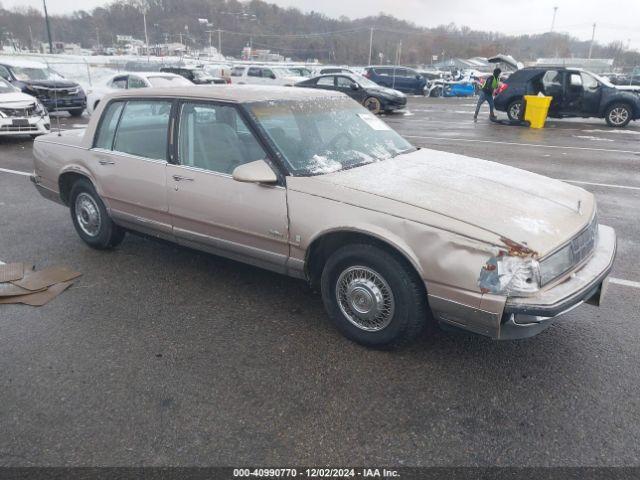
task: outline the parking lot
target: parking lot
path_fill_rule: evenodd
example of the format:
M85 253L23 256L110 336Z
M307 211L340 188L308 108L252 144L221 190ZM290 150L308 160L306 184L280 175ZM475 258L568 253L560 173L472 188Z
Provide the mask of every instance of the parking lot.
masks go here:
M26 175L32 168L31 139L0 139L0 260L70 265L84 274L73 287L45 306L0 305L0 465L257 465L530 466L639 465L640 459L640 122L616 131L598 119L549 121L545 130L491 124L485 106L477 124L473 122L473 99L409 98L409 112L383 118L415 145L492 160L574 183L596 194L601 222L617 229L618 255L605 304L600 308L585 305L569 313L545 332L528 340L501 342L465 334L437 332L400 351L385 352L366 349L348 341L329 324L320 299L305 283L214 256L131 235L113 252L91 250L76 236L67 209L39 197ZM80 128L88 119L61 118L62 129Z

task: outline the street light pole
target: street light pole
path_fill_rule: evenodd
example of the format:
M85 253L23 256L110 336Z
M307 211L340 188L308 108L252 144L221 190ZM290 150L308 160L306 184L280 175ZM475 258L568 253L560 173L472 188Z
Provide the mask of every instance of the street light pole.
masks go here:
M592 53L595 37L596 23L593 24L592 36L589 49L588 58L589 59L591 59L592 55Z
M221 56L222 54L222 30L220 29L218 29L218 51Z
M553 8L554 10L551 27L551 30L549 31L553 32L554 30L556 18L557 10L558 10L558 6L554 6Z
M46 0L43 0L43 3L45 18L47 32L49 47L49 53L53 55L53 48L51 32L50 23L46 4Z
M372 26L370 29L370 41L369 50L368 61L368 65L371 65L372 53L372 49L373 33L374 29Z

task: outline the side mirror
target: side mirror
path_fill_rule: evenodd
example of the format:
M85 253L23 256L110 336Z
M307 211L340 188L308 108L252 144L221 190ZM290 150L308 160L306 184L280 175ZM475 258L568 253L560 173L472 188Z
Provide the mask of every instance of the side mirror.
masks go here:
M415 78L418 80L422 79L421 78L421 75L417 74L416 74Z
M359 90L360 88L359 84L353 83L351 84L350 85L351 90Z
M269 75L269 78L274 79L276 79L276 75L272 73Z
M257 183L272 184L277 182L277 176L268 164L263 160L259 160L238 166L233 171L232 175L234 180L247 183Z

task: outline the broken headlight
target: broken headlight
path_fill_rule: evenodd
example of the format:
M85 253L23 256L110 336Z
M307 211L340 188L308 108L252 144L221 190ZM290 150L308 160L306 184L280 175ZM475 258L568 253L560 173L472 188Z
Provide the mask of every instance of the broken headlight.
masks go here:
M483 293L490 293L502 295L525 296L534 294L540 289L540 272L539 263L533 258L529 257L513 256L505 254L501 254L490 258L482 268L478 284Z

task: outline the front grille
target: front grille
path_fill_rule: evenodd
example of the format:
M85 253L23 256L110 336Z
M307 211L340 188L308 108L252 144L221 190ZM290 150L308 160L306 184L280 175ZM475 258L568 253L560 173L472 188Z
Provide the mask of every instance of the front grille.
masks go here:
M8 125L0 127L0 132L36 132L39 130L38 129L37 125L21 126Z
M61 88L57 89L43 88L37 88L36 91L39 98L47 98L52 100L59 99L64 99L69 97L73 97L77 96L79 92L77 88Z
M591 254L595 247L597 236L598 227L597 216L594 216L593 220L586 229L575 237L571 242L571 249L572 249L574 265L579 264Z
M0 108L0 112L4 114L8 117L29 117L35 115L35 105L25 108L20 108L16 109L10 108Z

